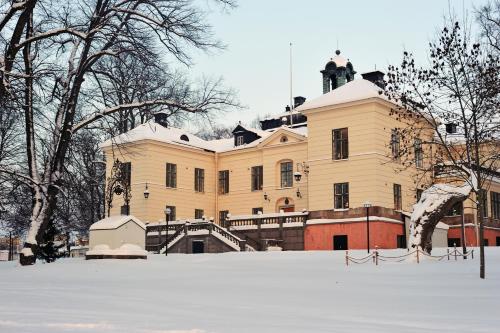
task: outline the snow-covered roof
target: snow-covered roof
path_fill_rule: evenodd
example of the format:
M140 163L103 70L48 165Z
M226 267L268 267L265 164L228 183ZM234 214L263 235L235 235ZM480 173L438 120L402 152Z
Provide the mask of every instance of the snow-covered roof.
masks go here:
M185 146L189 146L204 149L210 149L210 147L206 141L184 130L172 127L167 128L151 121L140 125L133 129L127 132L105 141L99 146L106 147L116 144L128 143L143 140L152 140Z
M296 107L295 109L281 113L273 115L270 115L263 119L264 121L267 120L280 119L281 121L281 118L286 117L292 115L296 115L301 113L297 111L296 112Z
M112 216L101 220L95 223L90 226L90 230L111 230L116 229L130 221L136 222L135 223L145 230L146 226L137 218L131 215L118 215L116 216Z
M330 61L335 63L337 67L346 67L348 63L348 60L338 54L331 58L331 60Z
M121 144L134 142L144 140L152 140L182 146L189 147L217 152L224 152L254 147L258 145L263 141L274 133L277 129L283 129L302 136L307 136L307 127L292 128L284 126L267 131L248 127L242 127L246 130L253 132L261 137L250 143L237 146L234 145L234 138L211 140L204 140L182 129L171 127L167 128L151 121L147 123L140 125L133 129L112 139L107 140L100 145L101 148L108 147L114 144ZM182 140L181 135L187 137L189 141Z
M379 98L384 100L388 100L386 96L380 92L382 92L380 87L370 81L363 79L356 79L345 84L317 98L307 101L296 109L298 111L304 111L323 107L372 98Z
M267 132L262 130L250 127L249 127L239 124L238 126L242 128L247 131L252 132L259 136L264 137L262 136L267 136L268 134Z

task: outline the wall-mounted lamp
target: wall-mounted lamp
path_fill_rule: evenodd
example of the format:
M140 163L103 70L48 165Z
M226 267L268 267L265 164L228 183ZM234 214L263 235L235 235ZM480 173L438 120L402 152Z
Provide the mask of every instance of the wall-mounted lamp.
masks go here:
M297 170L294 174L294 177L296 181L300 181L302 176L301 170L307 177L309 172L309 167L307 163L305 162L301 162L303 163L297 163Z
M300 191L300 188L297 188L297 190L296 194L298 198L302 198L302 195Z
M265 192L264 195L264 200L266 201L270 201L269 195Z
M148 189L148 184L146 181L146 185L143 195L144 193L144 198L147 199L148 199L150 193Z

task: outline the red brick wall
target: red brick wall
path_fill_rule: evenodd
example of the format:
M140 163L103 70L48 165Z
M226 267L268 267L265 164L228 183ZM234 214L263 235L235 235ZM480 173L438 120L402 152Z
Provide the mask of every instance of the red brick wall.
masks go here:
M466 245L475 247L478 246L475 227L471 226L466 226L465 231ZM489 240L488 241L489 246L496 246L496 237L500 237L500 230L490 229L484 228L484 238ZM450 228L448 232L448 238L461 238L461 228Z
M366 222L352 222L350 223L341 223L327 224L307 225L304 236L304 242L305 250L333 250L333 235L348 235L348 245L349 249L366 249L367 241L367 226ZM397 235L404 235L404 225L400 224L378 221L370 221L370 246L372 249L376 246L387 249L393 248L397 248Z

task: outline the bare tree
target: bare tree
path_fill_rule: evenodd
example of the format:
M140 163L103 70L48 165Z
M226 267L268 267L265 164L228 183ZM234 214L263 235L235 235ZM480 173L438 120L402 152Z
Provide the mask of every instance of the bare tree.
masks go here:
M147 62L151 54L161 52L168 54L171 58L187 64L190 60L188 50L192 47L203 50L222 47L213 37L210 28L205 22L203 11L190 1L178 0L78 0L62 3L43 0L1 2L0 13L0 42L3 50L0 56L0 102L8 101L14 108L23 111L26 154L26 168L2 167L1 172L15 177L29 186L32 193L32 205L29 229L20 259L21 265L34 264L38 244L57 206L57 198L64 183L65 165L73 137L77 132L110 114L132 110L162 106L192 113L205 112L219 106L233 103L219 90L208 90L183 101L172 99L135 99L131 102L111 103L98 94L99 84L107 79L106 74L98 71L99 65L108 58L114 58L124 63L127 56L131 55L143 62ZM232 0L214 0L226 6L234 6Z
M442 181L441 177L469 187L477 199L475 203L478 217L480 249L480 275L483 279L485 275L484 244L484 189L500 167L499 122L498 111L500 107L500 81L498 57L486 51L485 46L478 43L473 43L470 35L460 27L460 23L449 20L435 42L430 43L429 52L429 65L422 67L418 67L411 53L405 52L401 66L389 66L388 80L385 92L387 96L399 105L391 113L402 122L403 127L395 130L400 147L394 157L400 159L400 167L417 166L421 172L430 174L432 182ZM433 216L432 227L445 215L446 211L456 198L452 196L448 204L441 205ZM448 127L448 132L443 128L446 123Z
M479 8L476 12L476 17L480 27L482 37L484 37L487 42L497 53L500 52L500 0L494 0Z
M205 128L197 132L196 135L201 138L205 140L214 140L231 138L232 136L233 127L227 127L219 125L215 125L211 128Z

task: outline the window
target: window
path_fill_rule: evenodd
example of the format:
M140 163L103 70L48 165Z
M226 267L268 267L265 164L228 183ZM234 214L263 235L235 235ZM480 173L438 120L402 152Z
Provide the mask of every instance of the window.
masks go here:
M222 170L224 171L219 171L219 194L227 194L229 191L229 170Z
M255 166L251 168L251 190L253 191L257 191L262 190L263 184L263 166Z
M122 162L120 166L122 179L126 187L129 187L131 183L131 162Z
M453 246L460 247L461 245L461 239L459 238L448 238L448 247L455 247Z
M391 138L391 145L392 157L397 160L399 160L400 156L400 137L397 129L392 129Z
M166 187L172 188L176 188L177 182L177 168L176 164L167 163L166 166Z
M397 210L402 210L402 198L401 185L397 184L394 184L393 186L394 204L394 209Z
M244 136L242 135L238 136L236 138L236 146L239 146L244 144Z
M168 214L168 221L175 221L176 219L176 207L174 206L168 206L167 204L166 208L168 209L169 207L170 211L170 214Z
M202 209L195 209L195 219L202 219L204 215L204 210Z
M416 198L417 202L419 202L423 193L423 190L421 189L417 189L416 192Z
M219 211L219 222L221 225L225 225L224 224L227 219L227 216L229 212L228 210L223 210L225 211Z
M280 164L281 176L281 188L292 187L293 185L293 163L291 162L284 162Z
M423 156L422 143L420 139L415 139L414 144L415 164L416 167L418 168L422 168L423 166Z
M446 132L449 134L453 134L457 133L457 125L453 123L447 123L446 125L445 123Z
M289 142L288 141L288 140L287 136L283 136L280 138L280 142L283 143Z
M198 192L204 192L204 169L196 168L195 167L194 174L195 179L194 181L195 191Z
M130 206L128 205L122 205L120 208L120 214L123 215L130 215Z
M484 218L488 217L488 204L487 191L483 189L481 189L482 205L483 216Z
M262 213L263 212L263 208L262 207L258 207L256 208L252 208L252 214L255 215L259 214L260 211Z
M349 187L348 183L336 183L338 184L334 184L334 208L337 209L348 209L349 207Z
M406 242L406 238L405 235L397 235L397 248L407 248Z
M463 203L461 202L459 202L454 205L453 206L446 214L446 216L460 216L462 215L463 207Z
M332 132L332 143L333 159L335 160L348 159L348 128L343 128L341 129L334 129Z
M496 219L500 219L500 193L494 192L490 192L491 196L491 206L492 218Z

